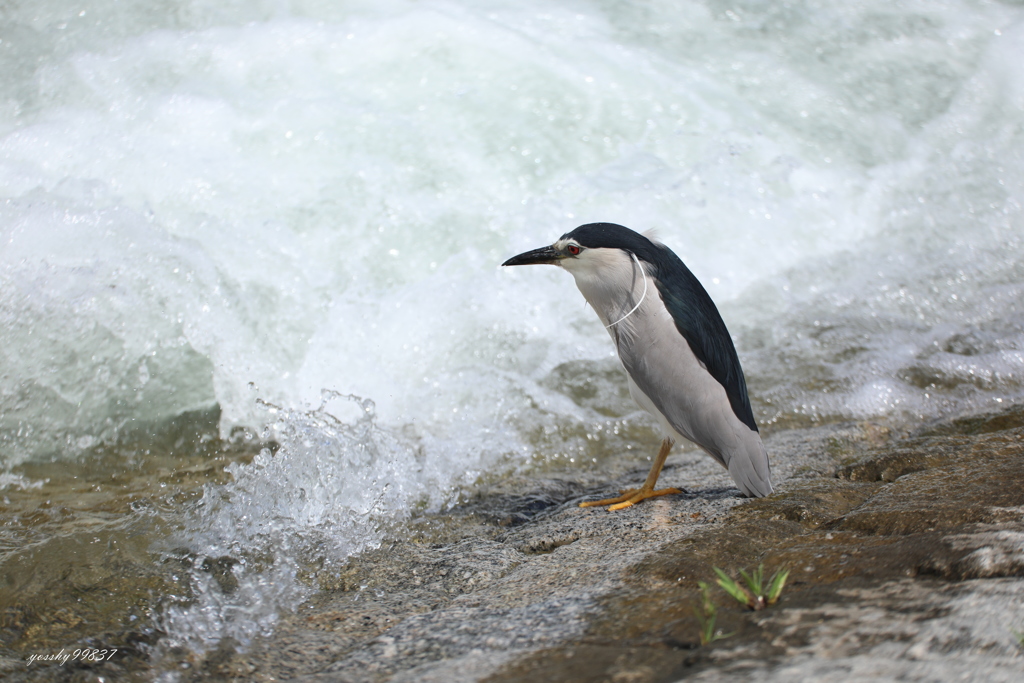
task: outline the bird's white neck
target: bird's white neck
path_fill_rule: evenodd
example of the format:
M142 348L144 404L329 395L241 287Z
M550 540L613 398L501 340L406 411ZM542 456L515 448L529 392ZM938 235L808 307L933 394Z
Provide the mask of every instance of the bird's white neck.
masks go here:
M652 286L642 268L641 263L627 252L619 249L598 248L585 250L579 258L562 261L562 266L573 275L578 288L606 327L624 325L645 294Z

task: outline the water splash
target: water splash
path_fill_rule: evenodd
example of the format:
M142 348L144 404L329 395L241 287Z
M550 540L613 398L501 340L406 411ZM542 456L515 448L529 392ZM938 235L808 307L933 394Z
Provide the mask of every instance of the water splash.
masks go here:
M167 635L160 648L184 647L202 653L226 637L244 646L257 636L269 634L281 612L293 609L312 591L315 572L333 567L352 554L380 544L385 526L408 514L413 507L440 503L451 484L440 480L427 468L415 447L376 425L373 401L325 390L319 408L309 411L292 411L261 401L269 424L262 438L280 445L262 450L251 463L228 466L235 480L225 485L206 485L201 499L185 514L182 530L163 543L167 559L182 562L191 579L192 596L183 601L170 600L165 606L159 623ZM343 420L331 412L343 412Z

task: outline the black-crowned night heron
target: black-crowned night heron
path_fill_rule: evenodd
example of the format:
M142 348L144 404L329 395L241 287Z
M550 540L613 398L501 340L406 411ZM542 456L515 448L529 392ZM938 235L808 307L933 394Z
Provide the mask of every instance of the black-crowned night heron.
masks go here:
M673 443L682 436L700 446L729 471L742 493L755 498L772 493L768 458L752 413L743 372L727 328L707 292L674 252L665 246L618 224L598 223L580 226L552 244L511 258L501 265L556 264L570 272L583 296L594 309L611 336L628 377L630 393L637 403L658 420L666 437L641 489L624 491L620 497L580 504L584 506L610 505L612 510L628 507L644 499L679 492L673 488L655 490L655 485Z

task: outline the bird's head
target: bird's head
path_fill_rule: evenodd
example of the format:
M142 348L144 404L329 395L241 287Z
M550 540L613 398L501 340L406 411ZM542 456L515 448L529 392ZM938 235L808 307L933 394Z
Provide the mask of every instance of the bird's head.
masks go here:
M638 256L641 260L655 248L653 243L646 237L634 231L619 225L607 223L595 223L581 226L559 238L554 244L522 253L507 260L501 265L506 266L541 264L559 265L577 277L596 274L624 263L630 265L633 257Z

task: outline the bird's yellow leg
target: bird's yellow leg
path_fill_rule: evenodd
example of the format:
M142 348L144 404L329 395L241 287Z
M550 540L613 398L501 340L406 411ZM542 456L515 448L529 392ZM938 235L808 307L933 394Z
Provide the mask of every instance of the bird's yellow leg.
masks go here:
M680 489L670 488L655 490L654 488L669 452L674 443L671 439L665 438L644 484L640 489L632 489L621 492L620 497L580 503L579 507L609 506L609 510L619 510L633 505L648 498L672 494L681 493Z

